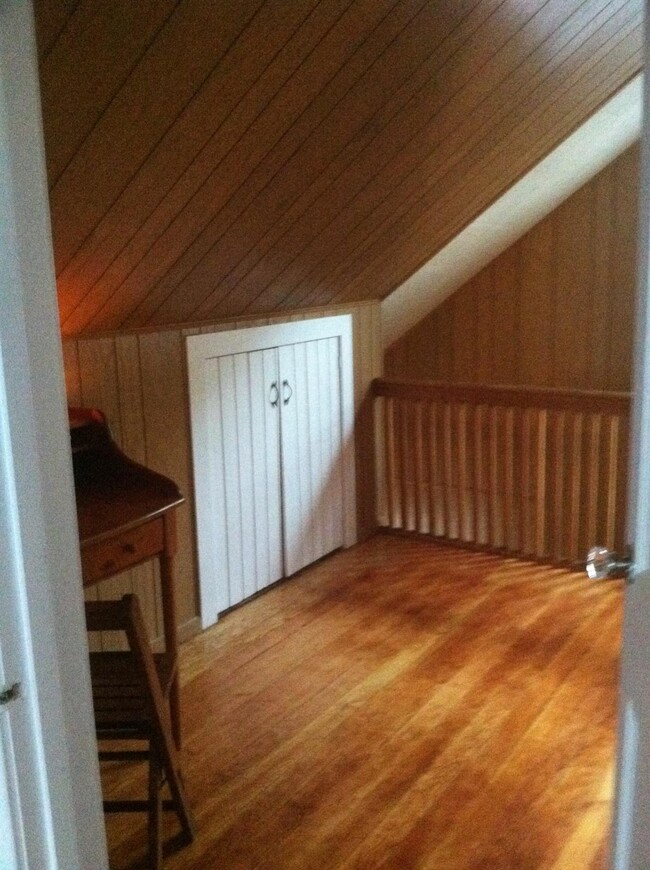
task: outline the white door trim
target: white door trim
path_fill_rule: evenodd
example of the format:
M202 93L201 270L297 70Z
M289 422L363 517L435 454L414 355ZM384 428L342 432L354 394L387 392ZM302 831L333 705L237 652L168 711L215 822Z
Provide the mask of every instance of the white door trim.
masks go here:
M24 821L24 844L13 851L24 856L21 865L47 870L71 870L107 867L107 861L90 688L77 529L50 230L32 8L26 0L5 0L0 6L0 284L0 353L2 357L2 436L0 454L5 490L12 499L3 509L0 547L4 545L2 606L10 605L13 624L10 641L3 649L5 674L23 684L23 697L4 710L4 724L11 727L12 740L3 744L4 759L15 764L16 778L4 780Z
M208 470L210 463L208 407L204 374L205 362L218 357L328 338L338 338L340 342L342 467L343 481L344 547L352 546L357 540L354 429L354 386L352 328L352 315L347 314L334 316L287 322L278 324L187 336L188 378L189 383L193 462L197 511L200 602L202 625L206 627L214 623L223 604L214 584L210 582L214 565L218 564L217 547L224 547L224 542L217 539L203 512L197 506L214 503L215 497L209 484Z
M650 651L647 640L650 622L650 316L650 78L646 73L644 85L644 112L640 187L637 282L630 462L629 467L627 537L633 548L633 584L626 587L625 596L619 693L619 713L616 780L612 836L612 866L617 870L644 870L650 866L650 828L648 822L650 807ZM650 58L650 19L646 14L645 65L647 71Z

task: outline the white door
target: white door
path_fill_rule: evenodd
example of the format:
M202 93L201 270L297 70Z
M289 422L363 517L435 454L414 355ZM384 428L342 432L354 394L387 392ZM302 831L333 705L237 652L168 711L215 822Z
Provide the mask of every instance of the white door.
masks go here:
M339 361L340 357L339 338L332 337L313 341L286 345L279 348L279 377L281 389L281 432L283 523L285 574L290 575L344 544L343 502L341 403Z
M285 576L295 573L343 544L343 506L339 337L330 338L207 358L203 374L210 447L205 480L199 488L200 498L207 494L212 508L200 524L201 547L210 539L214 574L222 579L223 590L217 606L221 610L231 607Z
M26 867L24 857L22 821L19 809L15 805L16 785L16 775L14 766L12 762L13 748L5 734L4 723L0 722L0 729L2 733L0 738L0 866L5 870L17 870L20 866L18 862L18 848L23 853L21 859Z
M38 834L37 841L32 847L32 858L40 860L43 866L47 865L49 848L48 841L52 835L47 803L38 799L44 784L39 782L40 768L36 754L39 737L38 732L30 738L35 724L25 707L25 699L19 696L12 701L7 695L0 702L0 869L28 868L28 856L25 829L29 822ZM9 693L12 685L19 684L24 694L26 671L24 657L21 653L25 639L19 635L20 613L15 590L19 561L11 516L15 500L10 473L10 454L7 449L6 422L7 409L3 386L4 382L0 355L0 602L0 692ZM21 783L17 762L20 754L27 757L35 775ZM33 817L28 820L25 816L30 807Z
M276 348L209 358L205 364L205 412L207 416L207 469L200 460L197 475L197 496L201 504L199 534L201 548L210 550L211 571L221 580L222 591L215 606L218 612L236 604L279 579L283 573L281 533L281 512L279 434L279 396ZM201 509L206 497L212 507L207 511Z
M354 418L351 317L346 315L255 328L189 336L187 341L202 618L204 628L216 622L218 613L341 546L349 546L356 541L353 423Z
M0 705L0 867L79 870L108 867L91 701L71 463L47 201L32 6L24 0L2 0L0 10L0 692L20 682L21 696Z
M618 870L645 870L650 867L650 317L648 311L650 288L649 275L650 235L650 137L648 79L646 75L644 138L642 174L640 253L632 433L632 458L630 470L630 539L633 543L634 570L631 584L626 587L620 693L618 762L613 837L613 866ZM649 52L646 45L646 69Z

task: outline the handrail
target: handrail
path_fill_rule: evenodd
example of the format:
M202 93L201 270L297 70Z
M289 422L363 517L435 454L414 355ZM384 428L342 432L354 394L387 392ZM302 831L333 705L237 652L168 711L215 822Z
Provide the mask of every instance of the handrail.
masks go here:
M523 556L556 564L580 564L589 545L602 542L614 550L624 547L630 394L621 393L377 379L371 385L377 406L378 525L428 535L481 549Z
M622 392L585 391L539 387L498 386L466 384L453 384L404 379L387 379L375 378L372 383L373 395L378 396L430 401L449 401L477 405L491 405L507 407L543 408L549 410L583 410L587 408L594 413L609 414L629 414L631 394Z

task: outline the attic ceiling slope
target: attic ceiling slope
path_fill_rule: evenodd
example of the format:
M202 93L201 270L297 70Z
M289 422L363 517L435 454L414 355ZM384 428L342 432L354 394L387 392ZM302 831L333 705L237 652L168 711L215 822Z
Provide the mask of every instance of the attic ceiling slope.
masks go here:
M209 3L198 0L95 3L90 0L40 0L35 4L50 198L62 332L67 335L279 311L338 302L386 297L587 119L642 68L642 0L243 0Z
M641 135L643 107L643 74L639 74L557 147L466 227L429 261L384 299L381 306L382 338L386 348L423 319L449 296L478 273L632 145Z

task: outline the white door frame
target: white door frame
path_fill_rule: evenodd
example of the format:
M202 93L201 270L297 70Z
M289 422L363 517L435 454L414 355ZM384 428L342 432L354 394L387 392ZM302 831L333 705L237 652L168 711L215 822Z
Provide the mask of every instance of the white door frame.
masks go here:
M0 515L1 585L3 617L0 621L4 679L21 682L23 696L3 709L2 724L3 779L13 810L0 818L1 828L13 830L13 859L7 846L7 864L46 870L70 870L107 867L107 860L90 689L78 542L48 208L32 7L28 0L5 0L0 5L0 299L0 483L3 491ZM5 844L0 843L0 861L3 865Z
M219 611L224 609L223 597L213 580L216 568L220 563L222 542L215 539L213 518L215 498L207 471L210 461L210 422L208 418L204 371L206 361L218 357L334 337L340 338L342 472L343 476L343 537L344 547L352 546L357 540L355 459L354 446L354 384L352 330L352 315L346 314L287 322L270 325L192 335L187 336L188 374L198 542L200 602L202 626L206 628L217 621ZM207 505L212 505L209 511L201 508Z
M629 486L628 539L632 545L634 564L632 585L626 587L622 642L616 783L612 837L612 864L615 870L644 870L650 866L650 645L647 640L650 633L650 166L650 77L646 73L644 85L644 108L640 192L637 293ZM650 22L646 12L645 69L650 69Z
M71 474L65 415L61 352L52 267L31 5L27 0L4 0L0 6L0 194L0 346L4 364L5 438L0 460L6 475L10 469L15 497L15 533L12 544L20 559L7 584L23 615L18 661L28 667L21 675L27 694L22 697L32 733L22 734L18 724L15 735L31 744L31 758L36 759L38 775L29 766L29 757L22 765L20 784L26 796L38 799L38 812L51 820L44 831L27 830L26 850L34 856L33 867L71 870L107 867L90 703ZM617 870L636 870L642 866L629 857L634 828L647 824L647 818L634 820L632 806L623 797L631 793L644 807L650 803L650 782L638 779L623 763L620 769L615 836ZM644 263L648 258L648 233L642 237ZM650 199L648 184L643 188L646 205ZM6 811L0 818L0 831L8 818ZM5 670L12 673L5 649ZM622 731L623 757L626 737Z

